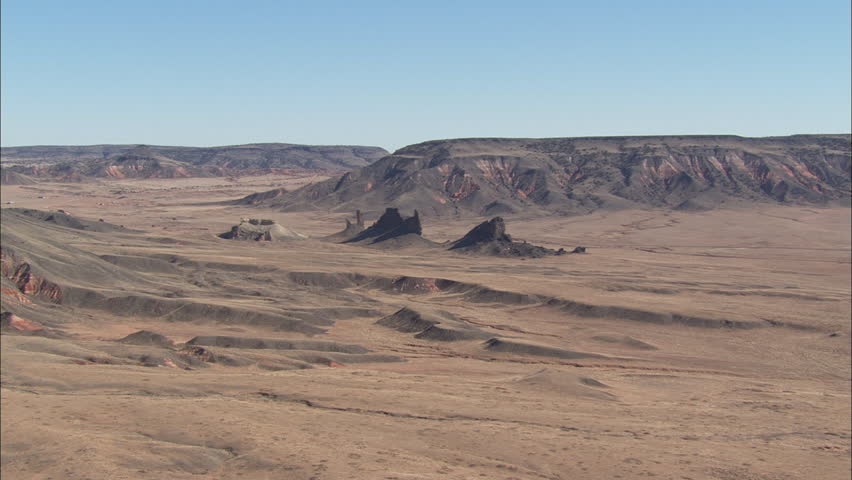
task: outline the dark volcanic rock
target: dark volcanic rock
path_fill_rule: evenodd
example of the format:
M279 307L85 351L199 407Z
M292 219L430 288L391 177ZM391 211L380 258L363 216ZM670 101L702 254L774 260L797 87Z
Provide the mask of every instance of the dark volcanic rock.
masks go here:
M482 223L475 227L459 240L455 242L451 249L457 249L479 244L490 242L512 242L511 237L506 232L506 228L505 223L502 217L495 217L492 219Z
M514 257L526 257L537 258L550 255L564 254L564 250L557 251L543 247L521 242L514 242L510 235L506 233L505 221L499 216L476 226L463 237L452 243L449 249L463 252L476 253L495 256Z
M397 208L387 208L382 216L371 226L343 243L368 242L372 244L378 243L395 238L407 235L414 235L419 237L422 233L422 227L418 213L415 209L413 216L406 218L402 217Z

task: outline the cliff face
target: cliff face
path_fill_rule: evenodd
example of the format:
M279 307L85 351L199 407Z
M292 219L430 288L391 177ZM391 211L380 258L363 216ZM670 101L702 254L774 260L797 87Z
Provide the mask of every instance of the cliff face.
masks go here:
M487 215L527 210L539 210L563 213L581 213L601 208L622 208L644 206L690 209L748 202L799 203L821 204L850 198L850 135L804 135L787 137L749 138L730 136L687 136L527 139L465 139L427 142L406 147L368 166L294 192L256 195L242 202L293 210L316 208L377 210L387 205L422 211L432 215L461 213Z
M19 258L7 249L0 248L0 275L11 281L16 286L19 291L25 295L33 295L42 297L54 303L61 303L64 294L59 286L34 272L31 265L25 261Z

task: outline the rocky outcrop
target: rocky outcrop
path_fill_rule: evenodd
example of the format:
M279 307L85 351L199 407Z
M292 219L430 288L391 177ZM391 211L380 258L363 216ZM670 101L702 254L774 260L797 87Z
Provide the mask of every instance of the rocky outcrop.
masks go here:
M358 243L362 242L371 244L375 244L398 238L409 236L413 236L420 237L422 233L422 227L418 213L415 209L413 216L406 218L402 216L397 208L387 208L382 216L372 225L351 238L342 243Z
M566 253L564 249L555 250L522 242L513 241L512 237L506 233L506 226L503 217L495 217L490 220L483 222L475 227L460 239L451 243L449 250L461 252L506 257L521 257L538 258L550 255L561 255Z
M241 223L232 227L230 231L220 234L219 237L224 239L239 240L262 241L273 241L308 238L302 234L282 226L272 220L264 219L257 219L243 218Z
M453 243L452 249L458 249L494 242L512 242L511 237L506 232L505 222L502 217L496 217L478 225L468 232L465 236Z
M63 295L62 289L58 285L35 273L30 264L18 258L6 249L0 248L0 273L14 284L23 294L38 296L46 299L54 303L62 303Z
M30 334L46 330L42 325L37 322L24 319L10 312L3 312L0 316L0 330L8 332L10 331L19 333Z

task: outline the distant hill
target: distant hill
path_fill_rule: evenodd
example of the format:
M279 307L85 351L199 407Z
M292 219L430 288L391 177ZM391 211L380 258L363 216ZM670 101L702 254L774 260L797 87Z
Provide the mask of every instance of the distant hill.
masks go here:
M0 168L0 184L5 185L29 185L37 183L36 181L28 176L12 171L5 169Z
M307 169L339 172L368 165L389 153L380 147L353 146L311 146L274 143L216 147L184 147L125 145L4 147L1 151L3 183L18 183L32 179L77 181L92 177L139 178L171 178L205 176L224 176L254 173L265 173L285 169Z
M748 138L733 136L670 136L522 139L497 138L438 140L405 147L364 168L290 192L279 189L250 195L236 202L290 210L321 209L376 212L390 206L433 215L461 214L496 215L522 211L582 213L598 209L612 209L645 206L690 209L714 208L718 205L757 202L822 204L850 198L850 135L838 135L800 135L784 137Z

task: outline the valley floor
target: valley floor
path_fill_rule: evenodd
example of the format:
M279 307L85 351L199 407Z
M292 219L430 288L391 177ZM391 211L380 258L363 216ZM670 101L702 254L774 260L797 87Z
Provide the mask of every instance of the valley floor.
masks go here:
M287 213L212 203L268 188L269 178L220 179L120 181L2 187L2 207L62 209L78 217L122 225L138 233L95 233L9 220L4 208L4 245L40 261L47 279L63 288L64 302L4 290L2 309L59 331L55 338L5 332L2 336L2 478L81 479L434 479L782 479L850 479L850 379L850 281L850 209L767 206L694 213L647 210L596 213L580 217L505 217L512 237L553 248L584 246L590 253L528 260L459 255L439 249L382 250L319 241L344 227L344 213ZM313 238L278 242L239 242L217 238L243 217L268 218ZM407 323L399 330L375 323L405 308L465 329L472 337L442 342ZM425 219L424 236L439 243L457 238L483 219ZM130 345L115 341L142 329L163 334L176 346ZM192 341L214 357L191 357L183 343L200 336L223 338ZM29 238L27 245L6 245L7 238ZM246 338L263 340L262 349L239 341Z

